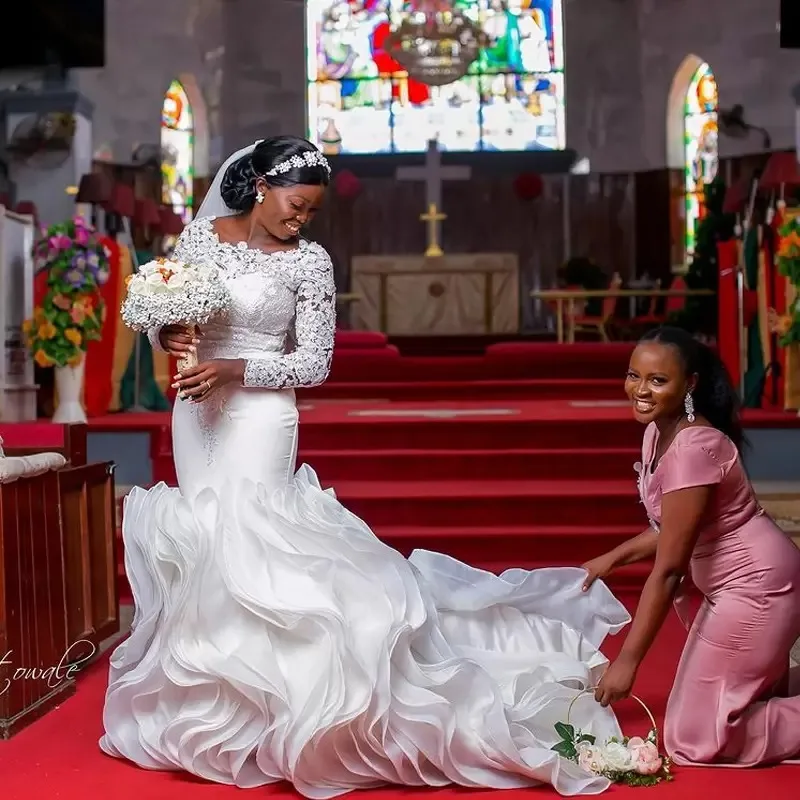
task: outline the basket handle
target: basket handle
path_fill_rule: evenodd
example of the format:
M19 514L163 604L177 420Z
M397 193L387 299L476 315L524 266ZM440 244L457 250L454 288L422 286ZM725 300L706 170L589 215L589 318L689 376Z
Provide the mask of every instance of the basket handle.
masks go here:
M651 724L651 730L655 732L656 738L655 746L658 746L658 726L652 713L642 699L632 693L629 697L639 703L649 719ZM567 713L567 724L570 724L570 718L573 707L577 700L584 695L590 694L594 693L597 687L589 688L583 690L572 699L569 705Z

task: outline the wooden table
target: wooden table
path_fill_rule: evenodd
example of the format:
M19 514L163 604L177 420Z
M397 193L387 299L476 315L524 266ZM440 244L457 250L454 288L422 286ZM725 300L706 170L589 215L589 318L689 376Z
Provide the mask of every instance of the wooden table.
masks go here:
M567 343L574 343L574 329L575 301L584 301L591 298L683 298L697 296L712 296L716 293L711 290L693 289L676 290L668 289L630 289L608 290L534 290L530 292L531 298L554 302L556 306L557 343L565 343L565 329L564 322L565 302L569 313L569 323L566 340Z

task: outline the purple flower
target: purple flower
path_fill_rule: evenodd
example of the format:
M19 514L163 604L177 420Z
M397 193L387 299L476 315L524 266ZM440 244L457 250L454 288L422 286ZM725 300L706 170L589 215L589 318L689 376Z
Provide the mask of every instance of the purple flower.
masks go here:
M84 274L82 271L73 268L66 273L64 279L68 284L74 288L78 288L84 283Z

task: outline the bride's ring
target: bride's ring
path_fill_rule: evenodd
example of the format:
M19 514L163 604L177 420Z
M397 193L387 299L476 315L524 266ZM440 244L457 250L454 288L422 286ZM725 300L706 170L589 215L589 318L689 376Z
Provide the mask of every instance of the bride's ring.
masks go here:
M206 388L205 393L209 393L210 392L212 388L210 383L207 379L204 382Z

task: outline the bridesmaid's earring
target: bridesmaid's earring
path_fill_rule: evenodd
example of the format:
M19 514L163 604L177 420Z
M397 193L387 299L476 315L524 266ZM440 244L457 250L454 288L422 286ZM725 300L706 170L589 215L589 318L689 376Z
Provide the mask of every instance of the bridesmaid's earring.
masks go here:
M256 196L256 201L260 204L264 203L265 196L263 192L259 191Z
M696 418L694 411L694 404L691 392L687 392L685 396L684 403L685 412L689 423L694 423Z

